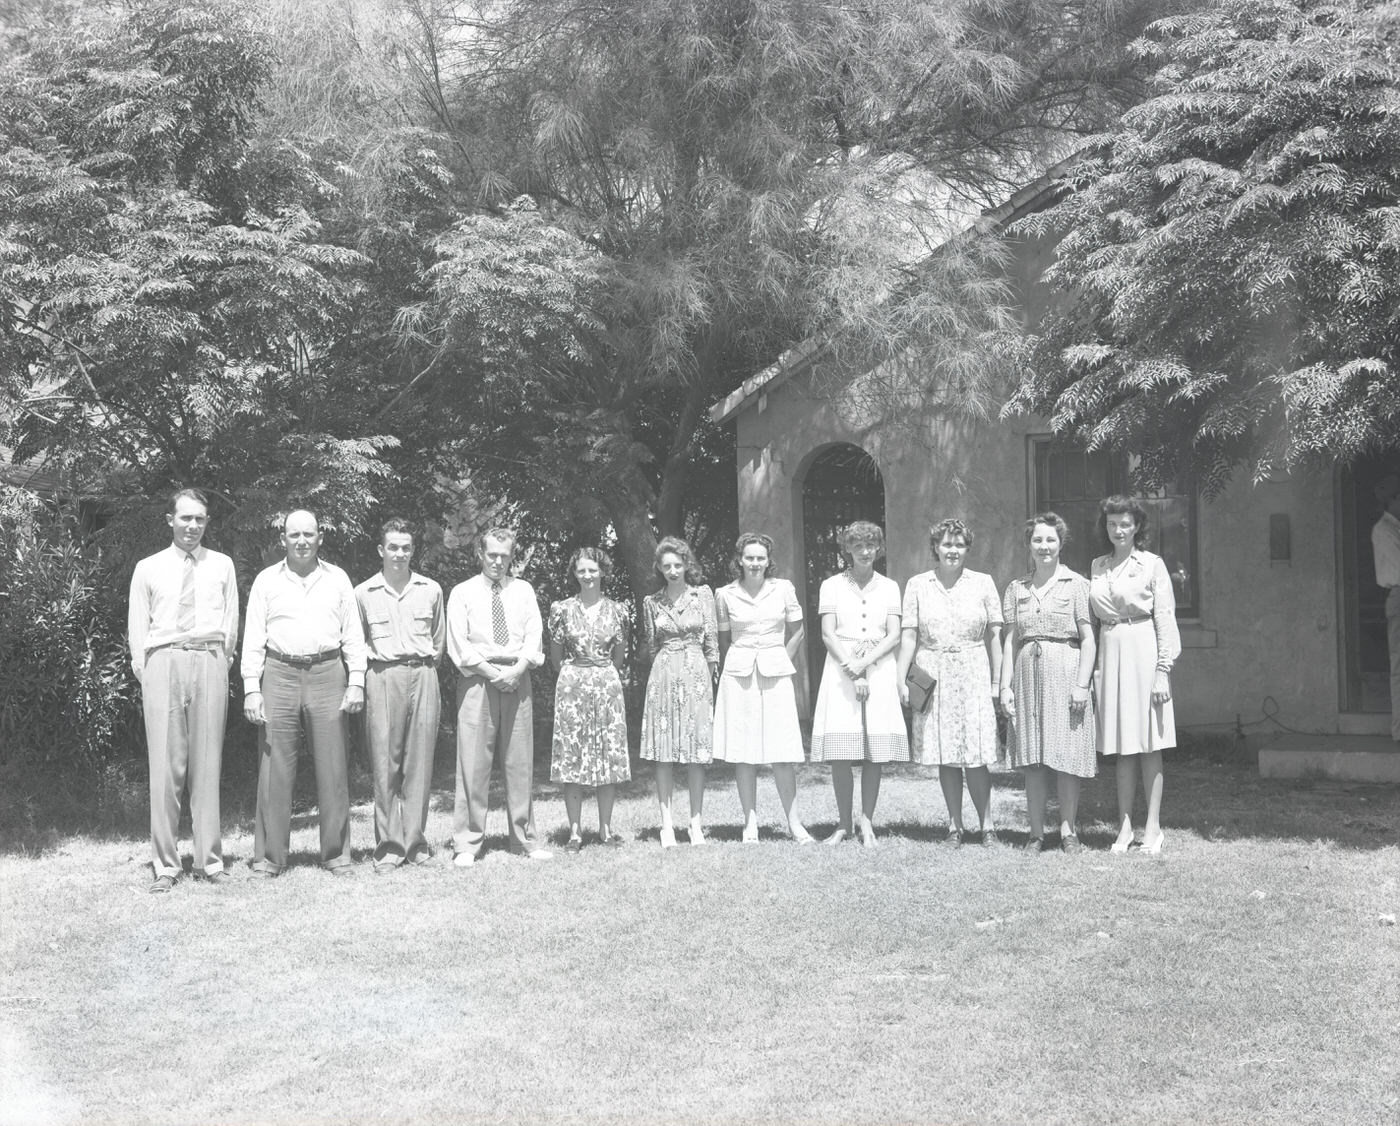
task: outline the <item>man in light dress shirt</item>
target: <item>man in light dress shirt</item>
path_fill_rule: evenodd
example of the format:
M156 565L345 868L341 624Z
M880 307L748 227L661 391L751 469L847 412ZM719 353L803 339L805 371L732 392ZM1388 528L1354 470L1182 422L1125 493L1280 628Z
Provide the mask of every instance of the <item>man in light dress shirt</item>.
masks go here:
M376 848L374 866L376 873L390 872L404 862L425 863L432 854L424 835L440 710L440 693L436 665L445 648L446 624L443 595L439 584L411 570L414 536L408 522L394 517L382 525L378 552L382 562L381 571L354 589L368 650L365 695L366 732L374 778Z
M482 573L455 586L449 598L447 636L448 655L459 671L456 792L454 806L454 863L461 868L475 863L484 841L490 773L495 756L501 759L511 851L531 859L548 859L551 854L537 843L532 809L533 725L530 671L543 663L541 615L531 585L510 575L516 537L512 529L492 528L480 538L477 549Z
M182 871L177 838L182 795L188 782L195 875L217 884L228 880L222 860L219 785L228 696L228 674L237 640L239 604L234 565L229 557L201 546L208 523L208 501L199 490L183 489L171 495L166 517L172 533L172 546L137 563L130 586L128 633L134 673L141 686L148 749L153 880L149 891L167 893Z
M1386 474L1375 486L1375 494L1383 509L1382 515L1373 527L1371 534L1377 583L1388 590L1385 606L1390 664L1391 726L1392 738L1400 743L1400 474Z
M299 509L285 517L281 539L286 558L258 573L249 595L241 669L245 689L244 716L259 727L260 760L255 821L254 872L273 878L286 867L290 841L291 802L300 734L304 733L314 764L318 796L321 864L335 875L347 875L351 861L347 763L348 715L363 710L366 651L353 589L345 571L318 559L322 537L315 514Z

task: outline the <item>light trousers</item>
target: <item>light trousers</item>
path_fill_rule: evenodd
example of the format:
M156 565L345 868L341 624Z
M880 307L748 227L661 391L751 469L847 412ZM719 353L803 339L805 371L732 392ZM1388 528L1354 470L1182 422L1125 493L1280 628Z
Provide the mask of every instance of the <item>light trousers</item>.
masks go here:
M524 852L536 847L532 805L533 763L533 715L531 681L528 673L521 677L515 692L503 692L476 675L458 678L457 764L454 809L454 847L457 853L478 853L484 841L490 776L493 762L500 757L511 850Z
M1390 668L1391 730L1393 740L1400 742L1400 587L1391 587L1385 602Z
M374 778L376 861L403 861L417 852L428 850L425 831L431 788L431 779L441 706L437 670L429 665L376 665L372 661L366 675L365 725Z
M268 657L261 683L266 721L259 733L260 760L257 795L253 868L278 873L287 865L290 842L292 796L300 737L304 734L314 766L317 786L321 865L331 868L351 863L347 759L348 715L340 709L347 683L347 672L341 660L329 660L303 670Z
M222 870L220 806L220 780L223 743L228 703L228 662L223 652L163 648L149 654L142 677L142 703L148 747L152 863L155 875L175 877L182 871L177 838L182 796L188 784L192 826L194 868L211 875Z

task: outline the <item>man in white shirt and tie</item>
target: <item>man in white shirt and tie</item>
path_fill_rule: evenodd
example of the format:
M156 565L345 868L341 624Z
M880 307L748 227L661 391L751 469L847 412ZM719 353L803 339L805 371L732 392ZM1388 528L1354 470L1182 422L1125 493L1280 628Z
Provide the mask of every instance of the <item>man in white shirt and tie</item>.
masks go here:
M1391 728L1393 740L1400 742L1400 475L1391 473L1384 476L1376 483L1374 491L1384 510L1371 533L1377 583L1388 590L1385 606L1390 664Z
M495 756L501 759L511 852L533 859L547 859L552 855L537 842L532 810L533 738L531 670L543 663L541 616L531 584L510 574L517 537L511 529L491 528L477 541L481 573L455 586L449 598L447 612L447 644L449 656L458 669L457 780L454 807L454 863L461 868L475 863L484 841L490 774Z
M181 489L171 496L166 517L172 533L172 546L137 563L130 586L128 633L134 672L141 685L148 748L153 879L150 892L167 893L182 871L177 838L182 795L188 784L195 876L216 884L227 881L221 854L220 787L221 761L228 701L228 673L237 639L239 603L234 565L228 556L201 546L209 522L206 495L195 489Z
M318 559L322 539L316 515L299 509L285 517L281 539L286 558L259 573L250 591L241 666L245 692L244 717L260 726L260 758L255 823L253 871L266 878L276 877L286 866L290 844L291 805L299 738L303 733L313 761L317 783L321 865L335 875L347 875L351 862L347 755L349 715L363 710L366 649L352 586L344 570Z

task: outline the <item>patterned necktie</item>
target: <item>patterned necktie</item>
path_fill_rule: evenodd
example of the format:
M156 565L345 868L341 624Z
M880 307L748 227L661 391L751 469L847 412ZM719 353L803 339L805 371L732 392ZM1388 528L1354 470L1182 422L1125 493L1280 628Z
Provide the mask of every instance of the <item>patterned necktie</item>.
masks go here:
M493 581L491 585L492 595L491 611L494 642L499 645L506 645L509 640L509 634L501 592L503 585L499 582Z
M195 560L193 554L185 553L182 568L182 582L177 615L177 631L192 638L196 626L195 589Z

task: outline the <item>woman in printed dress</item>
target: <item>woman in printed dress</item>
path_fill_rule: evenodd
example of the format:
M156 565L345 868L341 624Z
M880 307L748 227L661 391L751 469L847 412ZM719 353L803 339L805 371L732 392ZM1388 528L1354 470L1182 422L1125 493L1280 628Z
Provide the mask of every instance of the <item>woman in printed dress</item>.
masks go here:
M674 765L686 765L690 802L690 845L706 845L702 824L705 766L712 758L714 680L718 677L719 658L714 596L693 562L689 544L674 536L661 539L654 553L654 568L665 586L643 600L643 644L650 663L640 741L640 758L655 763L656 787L661 816L661 846L676 847L672 805Z
M868 848L877 844L872 821L878 799L883 763L908 761L909 749L900 703L894 655L900 636L899 588L894 581L873 571L875 562L884 550L883 531L874 523L859 520L841 531L841 550L850 556L850 568L823 581L819 596L822 637L827 653L813 719L811 761L830 763L838 813L838 826L826 843L836 844L853 835L853 763L861 763L862 813L859 824L861 843Z
M934 554L935 568L912 578L905 589L898 683L903 701L908 705L909 693L905 678L912 664L934 677L936 684L927 708L913 713L914 759L923 765L936 765L951 822L948 841L955 848L964 843L963 802L964 778L977 816L983 845L997 844L990 808L991 770L1001 759L994 702L1001 668L1000 630L1003 619L1000 599L990 575L965 569L965 558L974 541L974 532L960 519L945 519L930 528L930 546Z
M1164 838L1159 821L1163 782L1163 750L1177 745L1169 674L1182 649L1175 614L1175 594L1165 561L1147 550L1148 514L1139 500L1116 494L1101 502L1100 528L1113 550L1093 561L1089 591L1090 607L1099 624L1096 710L1099 751L1117 759L1117 793L1121 827L1110 851L1124 854L1134 842L1132 813L1139 771L1147 803L1142 850L1153 855L1161 851Z
M766 535L746 532L738 538L730 569L736 578L715 594L719 645L723 663L715 709L713 760L734 763L737 788L744 817L743 842L757 842L757 770L760 765L771 766L788 830L793 839L806 844L812 841L795 810L796 784L795 764L804 760L794 685L794 655L802 643L802 610L791 582L773 577L772 540Z
M550 658L559 675L556 685L551 780L562 783L570 833L566 848L573 853L583 848L580 826L584 786L597 788L600 838L604 844L618 846L624 841L611 827L616 784L631 778L624 701L619 672L625 659L627 621L622 606L602 594L602 584L611 571L611 557L599 549L587 547L574 551L569 567L579 587L578 595L552 604L549 615Z
M1048 511L1026 521L1026 539L1034 565L1031 575L1011 581L1003 597L1003 656L1000 675L1000 701L1011 721L1011 765L1024 772L1030 830L1026 851L1037 852L1044 850L1044 815L1051 777L1055 780L1059 800L1061 848L1070 854L1083 849L1077 834L1077 812L1082 779L1095 776L1095 728L1090 712L1090 682L1096 652L1085 579L1058 562L1068 529L1062 518Z

